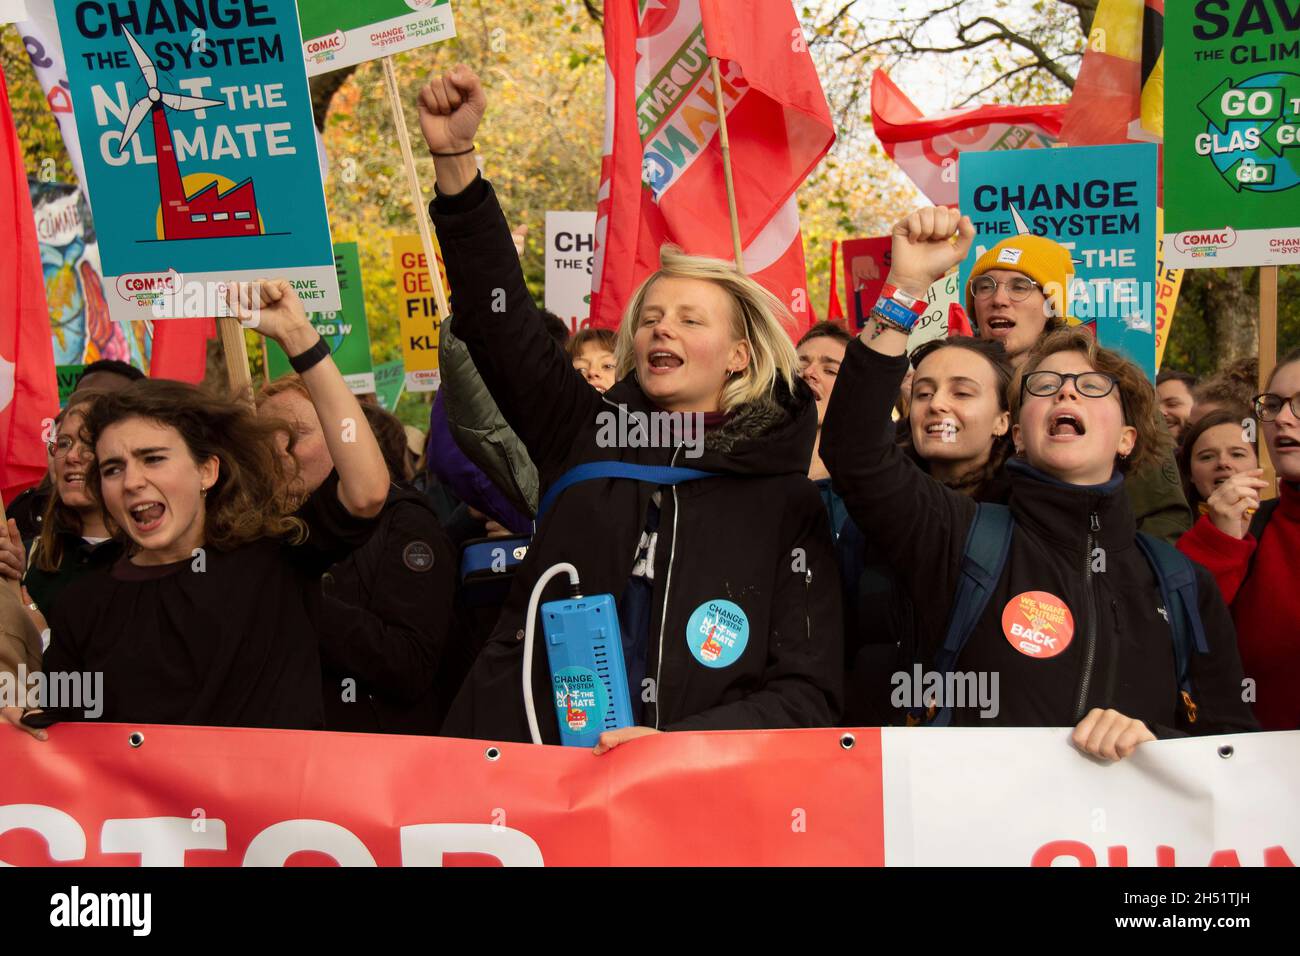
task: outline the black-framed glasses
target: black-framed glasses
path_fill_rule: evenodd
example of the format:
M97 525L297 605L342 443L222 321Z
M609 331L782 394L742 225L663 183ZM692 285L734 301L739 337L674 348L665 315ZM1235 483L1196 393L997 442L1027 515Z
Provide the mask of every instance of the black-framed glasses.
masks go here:
M52 458L59 459L66 457L76 445L81 445L87 452L91 452L90 445L70 435L61 435L54 440L46 443L47 452Z
M1047 397L1057 394L1068 380L1072 381L1077 392L1086 398L1103 398L1110 394L1118 383L1118 379L1106 373L1094 371L1082 373L1062 373L1046 370L1039 370L1026 375L1022 383L1022 391L1038 397Z
M1024 276L1016 276L1003 282L987 275L982 275L969 280L969 289L977 299L987 299L995 295L998 287L1002 286L1006 288L1008 296L1013 302L1020 302L1026 300L1036 289L1042 291L1042 285Z
M1272 393L1264 393L1254 397L1252 402L1256 415L1261 421L1270 422L1274 421L1284 406L1289 404L1293 416L1300 420L1300 393L1293 394L1289 399Z

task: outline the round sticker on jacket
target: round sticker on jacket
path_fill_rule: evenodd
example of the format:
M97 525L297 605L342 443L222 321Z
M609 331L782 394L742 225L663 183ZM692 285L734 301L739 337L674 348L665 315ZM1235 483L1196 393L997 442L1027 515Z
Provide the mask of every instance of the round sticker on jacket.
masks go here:
M561 727L577 733L603 728L608 704L606 689L595 673L587 668L571 666L559 670L553 676L553 690L557 717Z
M697 661L709 668L724 668L736 662L745 650L749 636L749 623L745 612L735 603L721 598L701 604L690 616L687 627L687 640L690 651Z
M1074 621L1068 606L1058 597L1048 592L1028 591L1015 596L1005 606L1002 616L1002 628L1007 639L1016 650L1029 657L1044 659L1053 657L1063 652L1070 644L1074 631Z

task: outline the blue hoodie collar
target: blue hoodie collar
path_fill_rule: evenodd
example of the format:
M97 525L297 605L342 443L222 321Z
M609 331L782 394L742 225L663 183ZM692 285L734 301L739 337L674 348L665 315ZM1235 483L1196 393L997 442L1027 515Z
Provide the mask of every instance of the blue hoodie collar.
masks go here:
M1068 483L1047 474L1033 467L1024 459L1013 457L1008 460L1006 466L1009 471L1018 472L1050 486L1082 492L1109 496L1117 492L1123 486L1124 476L1117 470L1113 470L1111 478L1101 484L1085 485Z

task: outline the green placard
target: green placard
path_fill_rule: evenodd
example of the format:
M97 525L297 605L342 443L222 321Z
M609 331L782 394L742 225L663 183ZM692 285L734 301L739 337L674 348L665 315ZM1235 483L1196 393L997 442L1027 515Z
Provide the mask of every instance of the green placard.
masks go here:
M375 381L370 354L370 346L357 244L353 242L334 243L335 264L343 307L341 312L309 313L309 319L330 346L333 358L351 391L358 394L375 392ZM267 339L265 343L268 379L273 380L292 371L287 357L279 346Z
M304 57L309 77L455 37L455 27L449 0L299 0L299 10Z
M374 366L375 393L380 407L394 413L404 385L404 363L399 359Z
M86 365L58 365L56 371L59 403L61 407L65 404L75 388L77 381Z
M1261 0L1183 0L1165 5L1165 119L1164 186L1167 265L1186 267L1268 265L1300 263L1300 11L1293 2L1266 3Z

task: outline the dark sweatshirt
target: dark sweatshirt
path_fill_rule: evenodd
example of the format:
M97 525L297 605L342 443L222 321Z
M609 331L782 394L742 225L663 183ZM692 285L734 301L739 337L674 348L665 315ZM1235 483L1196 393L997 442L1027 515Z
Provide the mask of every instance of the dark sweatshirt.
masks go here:
M1241 699L1242 673L1231 619L1209 573L1198 568L1199 606L1211 653L1192 655L1190 672L1199 719L1189 727L1183 724L1172 637L1154 573L1137 545L1134 517L1120 475L1099 486L1069 486L1014 460L1007 467L1015 529L1006 566L988 604L956 664L956 670L999 675L999 709L996 717L980 717L976 707L954 708L953 723L959 726L1074 726L1092 708L1111 708L1144 722L1157 735L1225 733L1256 729L1254 718ZM821 455L854 520L885 555L916 608L920 660L930 663L942 644L958 586L966 537L976 512L976 502L924 474L894 443L889 411L907 367L906 358L880 355L856 340L849 345L823 424ZM1104 558L1104 572L1094 572L1098 553Z

